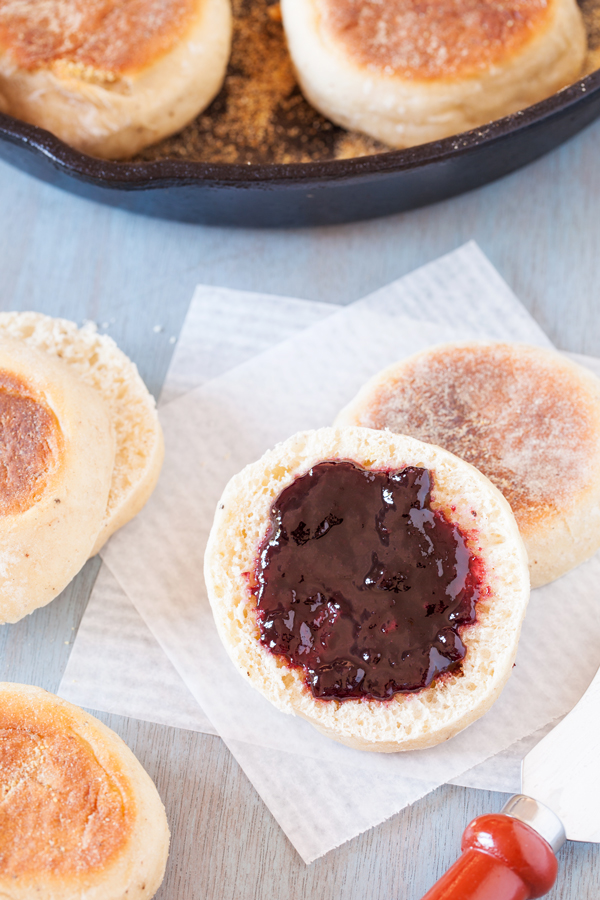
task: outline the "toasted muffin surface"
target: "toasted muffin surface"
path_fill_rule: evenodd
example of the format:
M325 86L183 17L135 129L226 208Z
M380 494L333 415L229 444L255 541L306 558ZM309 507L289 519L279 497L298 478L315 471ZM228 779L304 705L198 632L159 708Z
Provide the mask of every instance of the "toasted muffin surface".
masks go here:
M165 811L156 788L134 755L117 735L85 711L37 687L0 682L0 897L7 900L28 900L32 897L56 900L151 900L163 879L170 836Z
M104 522L115 457L114 435L108 411L101 396L77 377L60 359L53 359L22 343L3 336L0 340L0 550L0 622L14 622L53 599L79 570L92 551Z
M68 713L62 709L34 710L17 697L3 697L0 712L0 862L0 877L34 876L57 877L79 876L83 873L106 865L119 853L129 838L135 807L129 784L115 759L110 773L99 763L90 745L73 730L73 723Z
M64 63L84 76L86 68L89 75L121 75L142 69L169 50L184 33L197 13L198 2L191 0L78 0L48 0L32 3L27 0L0 0L0 46L10 53L17 65L28 70Z
M555 354L515 345L475 345L438 347L412 358L381 382L360 414L362 426L405 434L443 447L481 470L497 486L509 502L523 533L536 527L592 485L600 422L598 400L581 381L578 370Z
M49 482L59 466L63 440L61 429L55 414L43 401L38 392L23 378L4 370L0 370L0 516L11 515L24 512L34 504L48 487Z
M6 113L47 130L76 149L100 158L125 158L183 127L208 105L221 87L229 56L231 33L230 0L89 0L0 0L0 108Z
M466 131L522 109L554 93L575 80L581 70L586 53L585 27L576 0L430 0L422 3L418 0L282 0L283 19L290 51L306 99L336 123L368 134L393 147L407 147Z
M359 64L380 68L405 78L430 79L471 75L517 53L548 20L553 0L437 0L425 3L420 0L388 0L384 3L373 0L316 0L325 33Z

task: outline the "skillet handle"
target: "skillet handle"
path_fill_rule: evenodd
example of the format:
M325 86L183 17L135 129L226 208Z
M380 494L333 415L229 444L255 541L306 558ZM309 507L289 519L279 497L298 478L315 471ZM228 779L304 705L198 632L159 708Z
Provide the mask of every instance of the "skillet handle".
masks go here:
M461 845L462 855L457 861L427 893L421 900L528 900L542 896L550 890L556 879L557 871L557 859L549 843L534 829L518 819L498 813L480 816L472 821L464 832Z

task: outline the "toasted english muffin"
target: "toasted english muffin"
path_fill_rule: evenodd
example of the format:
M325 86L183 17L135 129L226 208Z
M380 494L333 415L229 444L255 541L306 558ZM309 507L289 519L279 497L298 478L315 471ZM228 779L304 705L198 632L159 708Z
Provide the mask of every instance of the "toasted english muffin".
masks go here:
M0 682L0 896L9 900L30 900L34 897L58 900L151 900L162 881L168 853L169 831L164 808L153 783L131 751L118 736L90 714L37 687Z
M580 75L586 52L586 37L582 17L575 0L431 0L427 3L407 0L282 0L282 13L288 44L301 87L309 102L339 125L366 133L393 147L409 147L463 132L522 109L558 91Z
M158 479L164 455L163 437L153 397L149 393L135 366L108 335L99 335L92 324L79 328L75 323L34 312L0 312L0 334L20 341L52 357L59 357L77 377L97 391L105 402L115 437L116 449L109 493L102 524L90 553L94 555L114 532L137 514L149 498Z
M217 628L226 649L242 676L283 712L300 715L326 735L353 748L386 752L430 747L453 736L485 712L497 698L511 671L530 590L526 553L511 510L499 491L478 470L442 449L402 436L362 428L326 429L294 435L231 479L218 505L205 556L205 578ZM353 495L337 486L323 508L310 506L314 497L323 499L323 471L338 477L339 465L370 492L374 474L416 493L407 514L385 486L376 500L381 510L371 519ZM416 671L423 687L394 684L405 665L411 678ZM322 555L318 564L299 554L318 548ZM291 531L285 521L289 510L300 521ZM425 570L433 580L426 590L418 579ZM265 592L272 591L269 610L264 604ZM289 491L302 491L301 503ZM375 653L370 644L384 642ZM399 563L388 562L388 551Z
M231 37L231 13L229 0L46 0L42 3L25 0L0 0L0 110L50 131L71 146L93 156L117 159L127 157L183 127L208 105L222 85L229 56Z
M101 396L84 382L64 363L21 342L2 336L0 346L0 622L14 622L56 597L80 569L92 551L104 522L115 456L114 436L108 412Z
M336 419L336 426L361 426L401 433L442 446L477 467L498 487L511 505L528 552L532 588L554 580L591 556L600 546L600 379L554 351L517 344L475 342L437 346L388 367L369 381Z

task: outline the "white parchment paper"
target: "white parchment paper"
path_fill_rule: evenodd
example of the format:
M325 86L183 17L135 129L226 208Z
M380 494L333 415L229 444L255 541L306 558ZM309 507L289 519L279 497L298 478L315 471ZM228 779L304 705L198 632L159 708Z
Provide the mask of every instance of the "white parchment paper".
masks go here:
M60 695L81 706L174 727L211 734L217 732L106 565L101 569L75 642L68 666L59 690ZM452 784L516 794L521 789L520 770L522 758L559 720L555 721L451 780ZM242 750L246 757L257 750L250 747Z
M324 321L163 408L162 416L168 446L167 463L156 493L143 513L111 541L104 557L191 692L226 741L304 859L310 860L393 813L399 808L568 711L592 678L598 632L594 595L599 571L595 560L550 587L535 592L523 634L515 673L499 702L485 718L442 747L423 752L382 756L351 751L322 738L305 723L279 714L237 676L216 637L201 578L203 549L216 502L228 477L279 440L299 429L327 424L367 378L384 365L437 341L473 337L494 337L545 344L545 337L476 248L471 244ZM565 635L562 616L565 608L591 621L585 635Z
M196 289L171 361L160 399L160 406L198 386L221 375L339 310L336 305L279 296L200 285Z
M103 563L79 628L59 690L61 696L80 706L170 726L216 735L216 730L177 672L127 596ZM159 401L161 406L231 369L339 310L336 305L201 285L196 288L176 346Z

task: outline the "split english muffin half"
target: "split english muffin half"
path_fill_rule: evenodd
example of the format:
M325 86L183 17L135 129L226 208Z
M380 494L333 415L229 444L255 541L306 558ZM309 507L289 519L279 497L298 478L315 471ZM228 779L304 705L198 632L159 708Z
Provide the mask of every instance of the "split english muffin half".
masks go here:
M108 412L100 395L78 378L63 363L19 342L2 336L0 346L0 622L13 622L57 596L84 564L93 547L106 510L115 456L114 436Z
M27 685L0 683L0 881L0 895L7 900L30 900L33 896L51 900L151 900L163 879L169 845L169 831L164 808L153 782L124 742L97 719L75 706L39 688Z
M95 555L110 536L138 513L148 500L157 482L164 456L164 442L154 399L148 391L135 365L118 347L110 336L98 334L93 325L86 325L81 328L68 320L50 317L36 312L0 312L0 334L17 340L50 356L60 359L72 373L100 394L107 408L116 442L115 458L108 500L102 524L90 555Z
M90 556L98 552L110 535L139 512L155 487L165 450L155 404L133 364L108 336L97 334L93 327L78 328L74 323L32 312L20 313L0 313L0 401L6 412L0 418L0 444L4 457L0 477L0 489L4 495L0 518L0 622L14 622L57 597Z
M485 712L497 698L511 672L529 593L526 553L510 508L500 493L479 471L443 450L406 437L362 428L326 429L294 435L230 480L218 505L205 556L205 578L218 632L239 673L281 711L304 717L325 735L357 749L391 752L432 746L453 736ZM334 477L351 475L359 493L335 485L329 495L326 489L331 472ZM369 490L368 510L357 498Z

